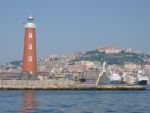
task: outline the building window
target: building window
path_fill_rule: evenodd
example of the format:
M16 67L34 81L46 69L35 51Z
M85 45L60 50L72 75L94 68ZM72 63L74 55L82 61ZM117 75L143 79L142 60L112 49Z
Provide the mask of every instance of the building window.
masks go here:
M32 60L32 56L29 56L28 59L29 62L33 61Z
M32 48L32 44L29 44L28 49L31 50Z
M29 38L32 38L32 33L29 33Z
M28 73L33 74L33 72L31 71Z

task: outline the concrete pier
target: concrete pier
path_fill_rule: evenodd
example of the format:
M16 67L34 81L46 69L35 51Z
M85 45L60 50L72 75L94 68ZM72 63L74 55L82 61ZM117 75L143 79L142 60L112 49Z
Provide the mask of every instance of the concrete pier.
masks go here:
M103 85L87 84L75 84L74 82L61 80L43 80L45 81L37 80L0 80L0 89L3 90L145 90L145 88L141 86L137 85Z

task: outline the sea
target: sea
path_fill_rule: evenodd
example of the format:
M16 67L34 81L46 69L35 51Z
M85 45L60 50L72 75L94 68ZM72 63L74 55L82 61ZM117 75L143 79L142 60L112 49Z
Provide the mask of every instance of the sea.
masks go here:
M150 89L146 89L148 90L125 91L113 91L109 90L107 91L103 90L97 91L99 90L86 90L82 91L78 90L74 91L57 90L45 90L47 91L39 90L0 90L0 113L150 113Z

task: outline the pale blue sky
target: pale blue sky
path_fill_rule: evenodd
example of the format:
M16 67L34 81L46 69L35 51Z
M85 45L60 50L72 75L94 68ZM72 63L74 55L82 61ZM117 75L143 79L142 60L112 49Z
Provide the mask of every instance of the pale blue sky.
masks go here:
M23 50L24 32L24 27L22 23L26 21L27 16L28 16L30 12L35 19L35 23L37 27L37 53L38 57L47 56L51 54L66 53L71 53L77 51L94 49L98 46L107 44L108 45L115 45L122 48L133 48L145 52L150 53L150 0L0 0L0 64L5 63L9 61L22 59Z

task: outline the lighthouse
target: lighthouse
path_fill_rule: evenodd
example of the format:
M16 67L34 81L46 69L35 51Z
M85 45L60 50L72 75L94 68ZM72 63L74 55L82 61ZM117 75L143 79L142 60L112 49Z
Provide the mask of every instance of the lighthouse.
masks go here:
M27 18L27 22L26 22L24 27L25 27L24 41L24 45L23 60L22 70L27 76L28 74L31 78L35 78L31 76L37 75L36 74L37 70L37 64L36 49L36 27L34 23L34 19L31 15Z

